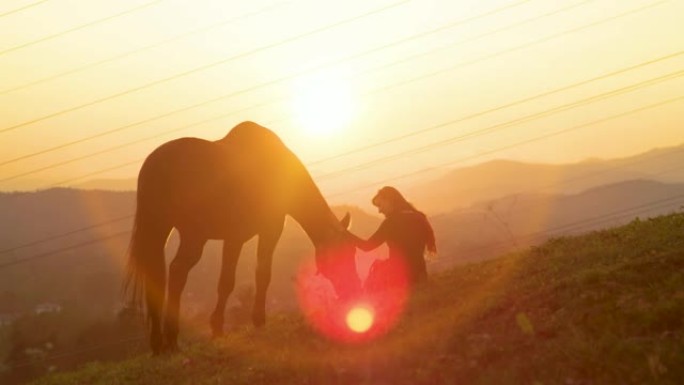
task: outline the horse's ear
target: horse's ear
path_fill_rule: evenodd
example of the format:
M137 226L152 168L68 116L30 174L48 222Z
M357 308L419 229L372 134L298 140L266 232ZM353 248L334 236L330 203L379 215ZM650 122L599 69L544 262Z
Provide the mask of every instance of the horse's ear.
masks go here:
M348 230L350 226L351 222L350 212L347 212L344 217L340 220L340 223L343 229Z

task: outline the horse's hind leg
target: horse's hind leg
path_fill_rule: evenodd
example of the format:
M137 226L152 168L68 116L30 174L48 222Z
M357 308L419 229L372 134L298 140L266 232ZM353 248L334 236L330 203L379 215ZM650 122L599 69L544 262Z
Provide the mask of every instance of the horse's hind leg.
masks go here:
M275 248L283 229L283 220L279 224L266 231L259 234L259 239L257 249L256 287L255 300L252 315L253 324L257 327L262 327L265 323L265 312L266 294L271 278L272 259Z
M181 241L176 255L170 265L169 271L168 294L167 308L166 309L164 331L164 346L165 350L177 350L177 340L179 319L180 299L181 295L186 283L189 270L200 260L203 248L207 240L190 236L184 237L181 233Z
M218 298L216 307L211 316L210 322L212 333L214 337L220 337L223 333L224 316L226 303L235 286L235 275L236 267L242 247L242 243L235 243L224 240L223 249L222 265L218 288Z

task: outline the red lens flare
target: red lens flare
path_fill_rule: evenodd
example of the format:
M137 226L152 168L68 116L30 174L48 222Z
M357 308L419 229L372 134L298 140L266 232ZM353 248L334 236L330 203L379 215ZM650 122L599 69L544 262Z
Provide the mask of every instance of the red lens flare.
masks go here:
M305 266L300 271L297 278L297 290L300 307L308 323L320 334L334 341L344 343L360 343L372 340L387 333L397 322L404 309L408 294L408 279L406 265L387 261L376 261L369 273L364 292L355 298L340 300L331 281L321 274L317 274L317 269L312 265Z

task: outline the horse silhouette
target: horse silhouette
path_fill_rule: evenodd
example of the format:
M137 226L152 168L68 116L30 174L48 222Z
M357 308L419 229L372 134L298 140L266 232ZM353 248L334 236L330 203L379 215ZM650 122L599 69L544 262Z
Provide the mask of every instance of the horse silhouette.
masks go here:
M222 332L226 302L234 287L236 266L243 243L258 234L255 300L252 315L254 326L263 326L265 322L265 296L270 281L273 251L282 233L286 214L299 223L315 246L315 258L318 271L331 281L339 298L348 299L359 293L361 286L355 263L355 247L346 234L350 215L339 222L303 164L272 131L253 122L243 122L234 127L222 140L210 141L194 138L182 138L165 143L156 149L146 158L139 172L137 194L137 207L133 232L130 243L126 287L137 301L145 300L150 344L153 354L177 349L180 299L189 271L199 260L207 239L224 240L217 304L210 319L213 336L220 336ZM176 255L170 264L168 276L168 296L164 313L166 274L164 248L173 227L180 233L180 244Z

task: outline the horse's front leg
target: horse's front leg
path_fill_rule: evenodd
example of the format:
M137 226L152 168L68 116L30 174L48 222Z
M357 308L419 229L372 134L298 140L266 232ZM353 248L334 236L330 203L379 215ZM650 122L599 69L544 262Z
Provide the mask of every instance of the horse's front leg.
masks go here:
M188 237L184 237L181 233L181 240L178 251L169 268L168 299L165 317L164 332L164 349L170 351L178 350L177 341L179 319L180 299L181 295L186 283L189 270L200 260L203 248L207 240Z
M274 250L283 230L284 218L278 224L273 226L267 230L259 233L259 238L257 250L256 287L255 299L252 316L253 324L258 327L265 325L265 314L266 294L271 278L272 259Z
M235 286L235 275L236 267L242 247L242 243L237 242L233 242L226 240L223 245L222 266L218 287L218 298L216 306L211 316L210 321L213 336L218 337L223 334L224 314L227 301Z

